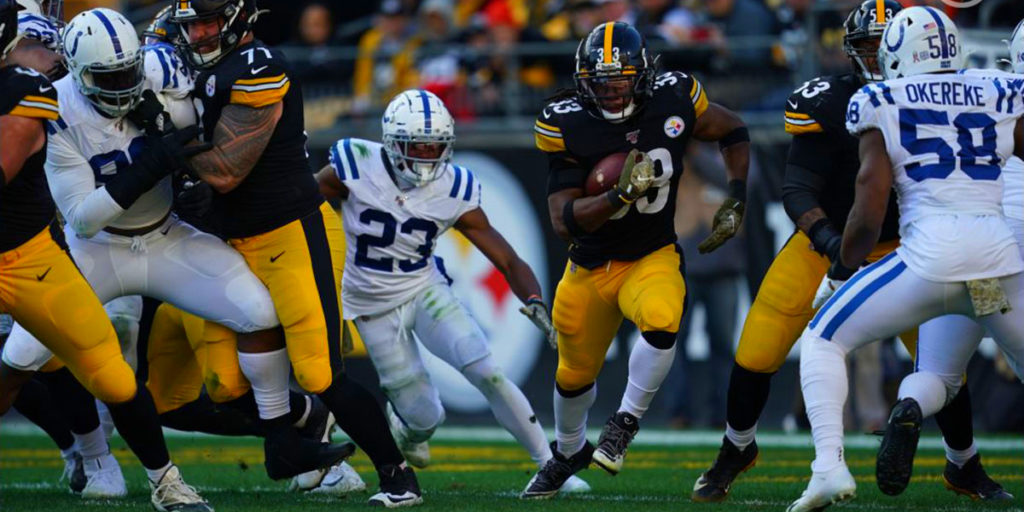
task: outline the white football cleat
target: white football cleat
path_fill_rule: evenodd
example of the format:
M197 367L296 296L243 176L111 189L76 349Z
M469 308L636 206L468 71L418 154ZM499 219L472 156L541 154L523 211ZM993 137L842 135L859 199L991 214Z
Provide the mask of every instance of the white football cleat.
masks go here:
M826 472L813 474L806 490L802 493L801 497L788 506L787 512L818 512L834 504L849 500L855 497L856 483L848 468L844 463Z
M109 453L98 458L83 461L86 478L86 483L81 493L82 497L88 499L101 499L122 497L127 495L126 484L120 466L112 454Z
M172 465L156 483L150 481L151 495L151 503L158 512L214 512L213 508L199 495L195 488L186 484L183 480L177 466Z
M320 485L310 491L310 493L340 495L345 495L366 490L366 484L355 469L345 462L340 463L340 464L333 466L323 479Z
M405 457L407 463L416 468L423 469L430 465L430 456L429 445L427 441L419 442L414 442L408 439L407 428L400 418L394 410L391 402L387 402L386 407L390 430L400 450Z
M573 475L564 483L560 489L561 493L579 494L591 492L591 486L584 480L576 475Z

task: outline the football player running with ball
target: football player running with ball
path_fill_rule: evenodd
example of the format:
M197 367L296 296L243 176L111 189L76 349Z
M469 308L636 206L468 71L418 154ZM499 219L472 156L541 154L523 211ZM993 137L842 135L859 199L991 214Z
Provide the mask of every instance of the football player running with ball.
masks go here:
M884 28L903 7L893 0L865 0L849 14L845 23L844 47L853 64L853 73L815 78L796 90L786 103L785 128L792 136L783 188L783 201L790 218L799 227L773 261L747 317L736 354L727 397L727 427L718 456L711 467L695 482L691 497L698 502L724 501L737 475L755 465L759 451L755 439L758 420L768 400L771 381L822 300L816 298L816 291L826 275L831 279L844 280L857 269L847 269L838 261L843 231L854 200L854 189L859 166L858 139L847 132L845 125L847 105L851 96L866 85L883 80L877 64L877 49ZM977 452L974 446L969 395L965 384L955 399L935 417L944 435L947 453L946 480L959 482L957 488L981 499L1004 499L1008 496L999 484L990 479L979 462L966 464ZM894 195L889 202L879 238L867 260L869 264L884 257L899 246L899 211ZM900 336L912 355L915 351L917 332L913 329Z
M683 158L690 139L719 141L729 177L729 197L715 215L712 235L698 246L701 252L711 252L739 231L744 209L746 176L749 162L749 135L739 116L709 100L702 86L695 78L679 72L656 73L655 60L638 30L623 22L607 22L596 27L581 43L576 55L575 92L546 106L534 126L537 147L549 156L549 210L555 232L570 243L570 258L553 300L553 321L558 333L558 361L554 398L556 437L554 457L536 474L522 494L522 498L547 498L555 495L570 476L588 466L591 460L613 475L621 470L626 451L642 417L671 366L686 295L682 258L673 225L678 181L683 170ZM630 354L628 382L618 411L607 421L596 449L585 438L587 414L596 397L596 380L608 348L624 317L635 323L643 335ZM589 171L610 154L629 152L617 183L606 192L591 196L583 195Z
M344 264L344 237L340 220L320 193L308 161L301 87L291 77L290 64L282 54L253 38L252 27L260 13L254 0L176 0L171 22L180 27L176 45L197 72L194 95L201 102L204 137L214 148L189 160L197 176L214 188L213 211L223 236L244 258L250 269L267 286L285 336L267 336L260 339L238 339L238 357L242 370L253 388L261 419L269 432L268 443L291 428L288 386L291 368L300 387L318 396L336 417L339 426L369 455L380 477L381 492L369 498L372 504L413 503L421 498L416 478L390 434L387 419L372 395L343 372L342 357L343 328L339 296ZM280 468L277 477L294 475L297 468Z
M389 399L388 410L392 429L410 463L424 468L430 460L427 441L444 419L444 408L419 355L416 338L432 353L463 374L486 397L498 422L521 443L540 467L552 459L552 453L530 403L518 387L505 376L491 355L484 331L455 296L432 254L437 237L450 228L456 229L490 259L525 306L520 311L534 322L553 346L556 335L535 274L498 231L493 228L481 207L481 184L470 170L450 163L455 134L453 118L437 95L421 90L407 90L394 98L384 113L382 143L346 138L335 144L330 153L330 164L317 175L322 192L328 197L341 197L348 243L347 266L342 293L346 318L354 320L380 377L381 385ZM577 477L565 483L566 491L589 491L589 486Z

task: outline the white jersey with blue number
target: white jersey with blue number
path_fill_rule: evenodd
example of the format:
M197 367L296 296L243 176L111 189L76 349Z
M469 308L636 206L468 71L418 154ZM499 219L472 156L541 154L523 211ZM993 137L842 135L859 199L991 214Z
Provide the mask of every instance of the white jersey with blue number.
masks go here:
M52 195L63 216L77 232L94 232L106 226L129 230L150 226L164 218L172 207L171 178L165 178L115 218L107 218L121 208L108 195L94 195L103 185L129 166L144 149L144 135L127 119L112 119L101 115L79 91L70 74L53 84L60 99L60 118L47 124L49 135L45 168ZM145 88L155 91L178 128L197 123L193 102L187 96L193 86L183 67L176 70L168 67L166 74L154 49L147 48Z
M390 164L380 143L358 139L342 139L330 149L330 162L337 176L349 190L349 197L341 203L347 246L346 263L342 288L343 306L345 319L386 312L410 300L425 287L445 280L432 254L437 237L454 225L463 214L480 207L480 184L469 170L455 165L448 165L436 180L420 187L400 189L389 171Z
M1014 151L1014 126L1024 112L1024 81L962 74L926 74L868 85L851 98L847 116L847 128L855 135L875 128L882 132L893 169L895 186L899 198L901 246L897 251L910 268L925 279L943 283L1004 276L1024 271L1014 237L1003 216L1004 166Z
M39 41L50 50L55 51L59 49L60 36L58 27L48 18L40 15L28 12L23 12L18 14L18 35Z

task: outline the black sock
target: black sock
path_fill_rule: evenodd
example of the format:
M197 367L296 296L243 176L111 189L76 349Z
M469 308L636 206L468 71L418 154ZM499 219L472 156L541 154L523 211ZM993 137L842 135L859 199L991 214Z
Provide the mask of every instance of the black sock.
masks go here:
M301 420L306 414L307 407L311 407L312 403L308 403L305 395L292 391L289 396L290 408L289 418L292 425Z
M63 368L57 371L37 374L46 384L49 389L55 405L62 415L72 432L78 434L85 434L95 431L100 425L99 419L94 398L75 378L67 368Z
M293 422L290 414L269 420L260 418L257 405L255 399L254 393L250 390L249 392L231 401L218 405L222 408L229 408L239 412L246 416L257 420L256 426L260 436L267 437L273 433L292 428Z
M43 429L61 450L70 449L74 443L74 438L67 423L56 407L53 399L46 385L36 379L32 379L23 385L13 405L16 410L36 425Z
M974 440L972 410L970 396L966 382L965 382L953 400L935 415L936 421L948 446L955 450L964 450L970 447Z
M318 396L334 414L340 428L345 431L355 444L367 454L377 469L388 464L400 464L405 460L391 434L387 420L380 405L369 391L343 374L338 374L330 387Z
M177 409L160 414L160 420L163 426L182 431L199 432L227 436L261 436L262 432L257 422L257 418L249 415L237 409L228 407L219 407L206 395L201 395L197 400L188 403Z
M145 468L155 470L165 467L170 461L169 455L153 400L146 386L138 386L137 394L134 398L127 402L119 404L107 404L110 413L118 432Z
M731 374L727 398L727 423L735 430L747 430L755 426L768 400L771 379L774 373L760 373L749 371L738 364L734 364Z

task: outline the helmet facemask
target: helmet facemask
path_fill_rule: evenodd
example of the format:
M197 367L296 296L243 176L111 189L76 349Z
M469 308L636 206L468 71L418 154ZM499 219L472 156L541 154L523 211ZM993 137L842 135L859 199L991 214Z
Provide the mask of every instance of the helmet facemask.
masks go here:
M582 99L598 112L606 120L614 122L624 121L637 112L645 96L644 75L634 69L608 72L578 72L574 77Z
M437 179L444 170L451 159L454 135L439 134L435 135L424 135L392 134L386 133L383 137L383 144L386 152L399 176L410 184L417 186L422 186Z
M884 80L878 58L878 51L885 25L878 24L877 34L874 29L867 34L844 37L844 51L853 62L857 73L867 82L878 82Z
M81 92L96 108L109 115L116 117L124 116L134 108L140 100L143 91L144 69L144 62L142 52L136 52L134 56L122 63L108 65L94 64L75 70L75 80Z

